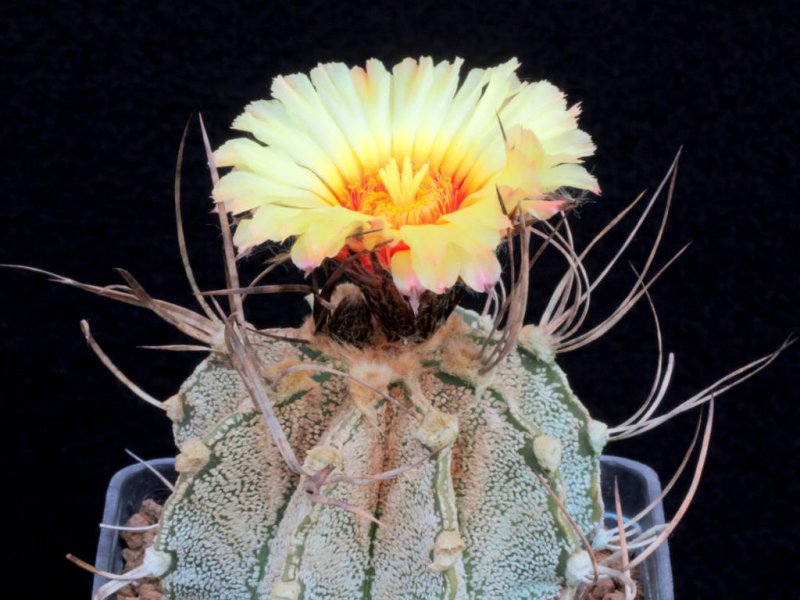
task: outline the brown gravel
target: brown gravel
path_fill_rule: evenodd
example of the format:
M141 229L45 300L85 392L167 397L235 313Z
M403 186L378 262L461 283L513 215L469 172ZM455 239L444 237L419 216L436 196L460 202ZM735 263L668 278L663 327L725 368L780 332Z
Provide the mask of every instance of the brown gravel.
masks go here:
M602 580L587 589L581 600L625 600L624 585L611 580ZM644 600L638 575L638 570L634 568L632 576L637 585L637 593L634 600ZM601 560L611 554L608 550L595 553L596 560ZM622 565L617 561L611 561L608 566L615 569L621 569Z
M127 547L121 551L125 562L124 573L142 564L144 557L145 549L152 545L158 529L140 532L124 531L119 534ZM131 584L119 591L116 596L117 600L163 600L163 594L159 578L146 578ZM139 511L128 520L125 525L132 527L140 527L154 524L159 521L163 507L152 500L145 500Z

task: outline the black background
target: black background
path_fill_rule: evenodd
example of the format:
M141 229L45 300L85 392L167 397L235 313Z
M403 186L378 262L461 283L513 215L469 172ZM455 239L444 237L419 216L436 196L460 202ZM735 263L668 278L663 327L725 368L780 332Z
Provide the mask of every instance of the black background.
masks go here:
M264 96L274 75L308 70L321 60L360 64L373 55L390 65L406 56L465 57L469 66L488 66L518 56L523 79L548 78L585 106L580 125L594 136L599 151L590 162L604 194L581 211L574 223L579 239L585 240L643 188L654 188L680 146L684 147L675 201L660 262L690 240L694 245L654 288L668 349L677 353L677 367L668 403L675 404L733 368L774 349L797 327L797 100L797 5L758 2L741 11L726 3L577 2L537 3L375 2L241 3L126 2L119 5L4 3L0 20L2 130L0 262L29 263L90 282L116 283L113 267L126 266L158 297L191 305L178 257L171 196L175 153L187 115L202 110L213 142L226 140L230 123L248 101ZM144 312L64 288L27 274L0 271L1 490L12 509L4 511L3 569L12 575L34 567L32 597L88 598L90 577L63 560L66 551L92 559L106 480L129 461L125 447L149 458L174 453L166 420L119 385L97 362L80 336L78 320L89 317L98 341L133 379L157 397L169 397L199 358L135 349L140 344L177 342L183 338ZM720 398L706 473L692 508L670 541L678 598L765 598L794 587L782 562L797 557L798 419L795 346L766 371ZM577 392L597 417L615 424L633 410L650 385L655 358L653 327L644 305L600 342L561 358ZM183 196L189 244L202 287L222 286L218 225L209 214L209 185L197 129L190 130ZM611 446L607 451L642 460L668 478L688 444L696 418L690 415L632 442ZM265 326L300 318L299 299L274 298L252 302L252 319ZM635 279L625 261L593 300L595 320L607 315ZM540 303L559 264L553 253L533 286L534 303ZM655 217L628 258L640 266L657 223ZM596 274L623 236L611 236L588 266ZM685 485L666 501L668 512L675 509Z

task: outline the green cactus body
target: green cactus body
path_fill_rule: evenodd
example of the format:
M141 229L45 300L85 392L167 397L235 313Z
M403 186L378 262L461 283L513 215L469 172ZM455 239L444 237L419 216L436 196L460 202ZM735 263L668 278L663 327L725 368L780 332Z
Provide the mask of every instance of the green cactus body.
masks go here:
M332 366L384 391L411 410L405 411L352 379L327 372L295 371L278 381L270 398L289 441L309 475L296 476L284 462L260 414L234 369L221 358L209 356L168 404L180 453L178 459L179 481L166 506L153 552L164 564L162 577L166 598L177 600L237 600L269 598L314 600L471 599L517 599L550 600L567 588L567 561L583 549L576 532L542 482L546 481L582 531L590 535L602 518L598 462L605 428L591 419L550 357L524 342L491 372L481 376L476 357L482 337L476 315L458 310L432 339L417 346L398 346L381 353L324 343L308 345L258 338L256 349L267 379L296 363ZM332 502L320 504L303 485L313 473L326 468L334 475L366 478L359 482L332 480L319 492ZM401 468L397 477L371 481L368 476ZM370 513L387 526L381 527L345 505Z

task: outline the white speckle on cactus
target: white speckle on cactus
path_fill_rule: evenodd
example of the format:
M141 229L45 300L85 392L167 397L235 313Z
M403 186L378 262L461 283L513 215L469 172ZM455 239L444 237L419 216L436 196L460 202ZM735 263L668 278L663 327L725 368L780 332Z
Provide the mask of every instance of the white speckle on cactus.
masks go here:
M336 470L341 470L343 463L343 458L340 451L332 446L325 445L321 446L316 446L310 449L304 461L303 466L304 470L311 474L315 473L330 465L334 466Z
M571 555L567 561L565 572L566 583L571 587L575 587L593 576L593 568L591 558L586 550L582 550Z
M562 453L562 444L557 438L547 435L540 435L533 439L533 450L539 464L546 470L550 472L556 471L561 463Z
M552 363L555 358L555 354L553 346L553 341L550 335L542 328L532 324L523 327L520 332L518 339L518 343L525 349L541 360L547 363Z
M151 546L146 549L144 554L143 563L153 576L159 577L168 572L172 564L172 558L170 554L156 549Z
M202 440L196 438L192 438L185 441L180 447L180 451L175 460L175 470L180 473L187 474L193 474L200 470L208 461L210 457L210 450Z
M437 409L433 408L424 416L422 422L415 432L415 437L424 445L432 451L437 451L449 446L455 442L459 429L458 420L456 416L445 413Z
M177 445L190 438L206 438L218 424L235 412L242 414L249 412L245 409L252 401L238 374L230 364L215 354L212 354L201 363L181 387L179 393L182 398L184 417L180 422L175 422L173 428ZM266 374L274 369L274 365L287 357L297 357L300 353L293 345L282 341L272 341L268 344L259 341L254 345L263 369ZM270 398L274 401L284 400L279 394L270 393ZM313 379L306 387L313 388ZM278 330L274 333L286 333L286 330ZM286 378L291 379L294 373Z
M608 428L606 424L602 422L592 419L587 422L587 432L591 446L595 453L600 455L608 440Z
M174 423L178 423L184 419L184 415L183 400L181 394L175 394L162 403L163 404L167 417Z
M565 538L548 507L546 491L536 477L531 464L534 460L531 435L515 424L507 403L508 397L491 388L479 396L472 386L450 380L442 374L422 379L425 389L439 407L459 415L460 433L453 449L453 481L458 512L458 527L466 546L461 560L455 565L456 573L463 565L468 598L528 598L540 600L553 598L559 590L560 576L557 572L559 554L574 551L571 541Z
M300 585L298 582L294 581L289 582L279 581L274 587L272 591L272 600L298 600L302 590Z
M434 547L434 561L428 566L432 571L441 572L451 568L459 559L465 547L465 545L458 531L444 530L437 536Z

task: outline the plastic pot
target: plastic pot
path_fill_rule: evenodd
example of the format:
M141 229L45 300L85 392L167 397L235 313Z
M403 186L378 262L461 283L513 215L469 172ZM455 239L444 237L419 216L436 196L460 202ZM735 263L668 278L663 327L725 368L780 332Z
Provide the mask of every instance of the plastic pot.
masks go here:
M632 516L652 502L661 493L661 487L657 474L648 466L632 460L613 456L602 456L602 494L607 507L614 507L614 480L618 480L624 517ZM103 523L122 524L137 511L144 500L150 498L163 503L170 493L158 478L141 464L135 464L118 471L111 480L107 491ZM668 547L666 542L642 563L640 570L640 584L645 600L674 600L672 575ZM100 536L95 564L99 569L119 573L123 566L118 531L103 529ZM147 462L172 482L176 479L173 458L154 459ZM663 505L659 502L656 507L639 523L644 530L664 523ZM616 515L612 512L606 512L607 525L616 525ZM95 577L93 593L106 581L102 578Z

